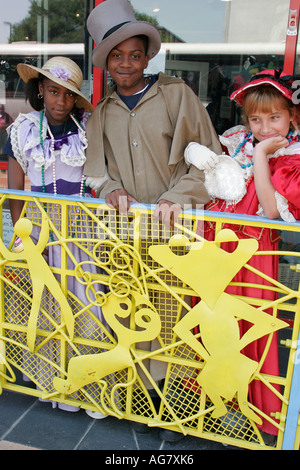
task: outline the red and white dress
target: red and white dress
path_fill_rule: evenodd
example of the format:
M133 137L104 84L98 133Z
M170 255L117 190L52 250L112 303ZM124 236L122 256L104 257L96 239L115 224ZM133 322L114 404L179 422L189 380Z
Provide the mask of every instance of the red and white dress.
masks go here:
M214 195L213 200L206 205L205 209L211 211L264 216L256 194L253 172L252 158L254 145L251 139L244 141L248 131L244 126L236 126L223 134L220 138L220 142L227 149L227 153L231 158L231 162L225 160L230 158L225 156L223 163L206 174L208 192ZM300 219L300 142L292 142L287 148L281 149L268 157L271 171L271 179L274 187L278 210L282 219L291 222ZM223 228L229 228L235 232L239 239L256 238L259 245L258 251L277 251L280 237L277 231L272 229L239 225L226 224ZM268 415L281 409L281 401L261 381L253 380L249 388L249 401ZM255 255L249 260L248 264L274 279L278 279L278 256L266 255ZM277 335L274 334L270 348L261 370L262 373L279 376ZM272 300L276 299L276 293L270 290L248 287L229 286L226 291L232 294ZM232 281L245 283L271 285L264 279L243 267ZM267 338L264 337L248 345L243 352L252 359L259 362L264 350ZM214 223L205 222L205 238L209 240L214 239ZM270 434L277 434L277 428L264 419L261 429ZM252 325L243 320L240 324L241 336ZM222 248L228 251L234 251L235 243L222 243Z

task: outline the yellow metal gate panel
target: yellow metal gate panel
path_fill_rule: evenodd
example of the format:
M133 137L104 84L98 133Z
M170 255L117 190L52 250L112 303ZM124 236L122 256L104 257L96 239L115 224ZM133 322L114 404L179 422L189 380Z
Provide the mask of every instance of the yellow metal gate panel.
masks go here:
M203 214L185 213L173 229L162 226L153 218L151 209L136 205L127 216L119 215L96 199L76 199L35 197L30 193L19 194L3 191L0 209L5 209L10 198L25 200L22 217L15 227L15 233L22 238L23 251L16 253L12 251L14 236L8 246L0 242L1 259L0 387L50 400L101 412L123 419L132 420L203 438L251 449L270 449L258 427L263 417L278 429L276 449L282 448L299 335L299 263L290 264L280 263L279 279L271 279L262 272L257 273L262 279L261 285L251 286L276 292L279 296L274 301L227 294L225 290L236 273L243 267L251 269L247 263L254 256L288 256L299 257L299 253L287 251L260 253L256 239L239 240L235 252L227 253L219 247L222 242L237 240L233 230L222 228L223 223L257 225L291 231L300 231L300 224L283 224L253 217L246 220L236 215L205 213L205 219L216 223L216 239L209 242L195 232L203 222ZM285 371L278 376L269 376L261 372L274 332L286 332L281 341L289 353ZM248 399L248 385L253 381L261 382L282 401L281 411L269 417ZM248 344L264 336L268 337L265 349L258 363L240 352ZM240 337L238 324L240 319L249 320L253 325L248 334ZM292 446L299 448L299 423Z

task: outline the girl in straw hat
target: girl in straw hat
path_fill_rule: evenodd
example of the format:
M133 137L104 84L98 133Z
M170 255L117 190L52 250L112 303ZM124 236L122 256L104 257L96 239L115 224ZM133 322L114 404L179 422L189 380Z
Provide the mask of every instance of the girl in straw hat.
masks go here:
M291 77L276 70L266 70L257 74L246 84L232 94L231 99L241 106L244 116L245 125L239 125L226 131L219 139L227 150L226 155L217 155L197 143L190 143L185 151L185 158L188 164L192 164L205 171L205 184L212 200L205 206L206 210L264 216L271 219L280 218L290 223L300 219L300 200L299 195L300 173L300 141L297 122L297 109L293 101ZM275 413L281 410L281 402L274 392L260 381L254 379L249 386L249 400L270 418L264 419L260 429L269 435L276 435L278 431L271 421ZM227 227L235 231L240 239L252 237L258 239L259 251L271 252L278 249L279 234L274 229L227 224ZM274 279L278 279L278 257L265 255L252 257L248 264ZM273 301L277 295L272 290L249 287L238 287L230 286L226 291L233 294ZM274 335L268 353L261 368L262 373L279 376L277 333ZM272 286L264 279L244 267L233 279L234 282ZM266 336L248 345L244 352L249 357L259 363L266 345ZM214 224L206 223L206 237L211 240L214 235ZM243 320L240 325L242 335L250 326ZM233 246L229 243L223 243L222 248L232 252ZM270 438L265 436L266 442L273 442Z
M8 189L24 190L24 174L28 175L31 185L31 191L43 193L60 194L71 196L92 197L91 190L87 185L83 173L83 167L86 159L85 152L87 145L85 126L93 107L80 90L83 79L82 72L75 62L65 57L52 57L40 68L25 64L18 64L17 69L20 76L26 83L26 96L34 110L27 114L20 114L9 129L9 136L4 151L9 155L8 166ZM79 216L74 208L69 214L70 228L70 236L80 237L82 232L88 237L88 220L84 214L80 214L80 226L77 225ZM73 277L68 278L68 288L85 307L91 303L86 294L86 287ZM98 331L98 337L104 334L99 327L99 321L95 322L85 314L78 316L77 325L83 336L88 327L89 333ZM50 266L59 267L61 262L60 245L55 245L48 248L48 262ZM86 267L90 257L74 244L67 245L77 263L86 262ZM19 220L23 205L22 200L11 200L10 205L13 225ZM89 310L101 321L103 320L101 307L91 306ZM57 216L49 203L46 211L55 225ZM27 207L27 216L36 218L37 208L32 205ZM34 224L32 238L38 240L40 228ZM17 238L15 244L15 251L22 251L22 241ZM42 353L52 359L51 347L45 347ZM71 411L79 409L60 404L60 408ZM88 271L96 273L96 267L90 262ZM74 270L74 263L68 258L68 267ZM51 241L55 241L55 235L50 233ZM81 309L79 302L74 313ZM99 285L98 290L103 290L103 286ZM99 413L96 417L106 416Z
M26 83L26 97L35 111L27 114L20 114L13 124L9 127L9 137L4 150L10 157L8 163L8 184L10 189L24 189L24 174L28 175L33 191L48 193L72 195L88 195L91 191L86 188L82 169L85 162L85 151L87 144L85 125L88 118L88 112L93 112L93 107L80 91L83 77L80 69L74 61L64 57L54 57L47 61L41 69L27 64L18 64L17 69L20 76ZM11 209L13 224L18 220L22 207L22 201L11 201Z

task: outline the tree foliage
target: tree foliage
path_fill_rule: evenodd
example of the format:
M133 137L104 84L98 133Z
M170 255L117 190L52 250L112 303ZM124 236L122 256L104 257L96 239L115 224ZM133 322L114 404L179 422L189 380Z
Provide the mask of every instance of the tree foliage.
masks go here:
M80 43L84 42L85 28L85 0L48 0L48 43ZM32 0L27 17L19 23L13 24L10 42L27 40L32 41L37 41L37 17L41 16L43 25L43 19L47 12L43 7L39 7L37 0ZM137 20L150 22L156 26L158 26L157 20L151 16L141 13L135 12Z
M77 43L84 42L85 5L85 0L49 0L48 17L48 43ZM42 25L44 16L48 13L43 7L39 7L37 0L31 0L28 16L19 23L13 25L11 37L11 41L22 41L26 40L33 41L37 41L37 32L38 16L42 16Z

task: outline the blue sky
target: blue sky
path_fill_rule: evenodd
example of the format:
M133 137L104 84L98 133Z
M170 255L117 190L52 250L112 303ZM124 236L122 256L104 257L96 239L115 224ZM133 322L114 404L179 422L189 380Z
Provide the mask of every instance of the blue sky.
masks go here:
M131 0L132 5L136 10L156 17L160 25L166 28L186 42L223 42L223 28L225 11L227 2L219 0ZM27 15L30 4L29 0L0 0L0 43L7 43L9 35L9 26L3 23L6 21L13 23L20 22ZM160 8L157 13L152 12L156 8Z
M9 36L9 29L10 31L9 25L4 24L5 21L13 23L20 22L27 15L30 4L29 0L0 0L0 43L7 43Z

